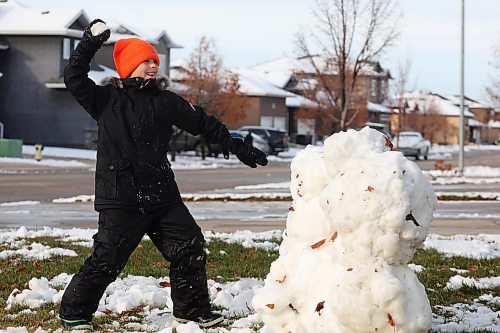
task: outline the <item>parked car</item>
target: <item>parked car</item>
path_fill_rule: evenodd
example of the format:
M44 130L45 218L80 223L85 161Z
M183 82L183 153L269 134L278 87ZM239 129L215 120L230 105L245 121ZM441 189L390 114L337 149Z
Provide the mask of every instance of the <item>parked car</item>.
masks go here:
M271 149L269 145L267 140L256 134L245 130L233 130L235 131L231 131L232 136L236 138L241 138L239 139L245 140L246 136L250 133L252 137L252 145L256 148L257 148L263 152L267 155L271 154Z
M271 128L262 127L258 126L244 126L237 129L240 131L249 131L257 135L266 140L270 148L270 154L276 155L280 152L288 151L288 143L289 141L287 133L283 131Z
M215 144L207 143L209 142L202 143L202 139L201 136L194 136L190 134L185 131L174 128L174 133L172 138L171 145L173 145L175 140L175 148L177 152L186 151L195 151L197 156L202 156L202 149L206 150L205 151L205 156L211 156L216 157L222 153L222 146Z
M400 132L398 141L398 135L394 136L392 141L394 149L398 149L400 151L406 156L414 156L417 160L422 157L427 160L431 144L428 140L424 139L421 133L408 131L409 132Z

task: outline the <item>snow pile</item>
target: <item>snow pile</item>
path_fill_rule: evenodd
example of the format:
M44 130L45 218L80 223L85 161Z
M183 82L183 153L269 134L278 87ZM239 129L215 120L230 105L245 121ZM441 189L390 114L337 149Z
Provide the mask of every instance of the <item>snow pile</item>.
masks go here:
M429 235L424 244L426 249L435 249L441 253L451 256L461 256L476 259L492 259L500 257L500 235L485 235L459 235L451 236Z
M437 201L431 186L418 167L399 152L391 152L386 145L386 137L374 130L365 127L361 132L351 130L335 134L326 140L323 148L309 146L295 156L291 166L291 192L294 200L287 219L287 227L280 249L280 256L272 265L263 288L259 290L253 300L253 305L264 321L265 327L276 332L341 332L345 333L364 332L427 332L431 327L431 310L424 288L417 279L415 274L407 265L425 239Z

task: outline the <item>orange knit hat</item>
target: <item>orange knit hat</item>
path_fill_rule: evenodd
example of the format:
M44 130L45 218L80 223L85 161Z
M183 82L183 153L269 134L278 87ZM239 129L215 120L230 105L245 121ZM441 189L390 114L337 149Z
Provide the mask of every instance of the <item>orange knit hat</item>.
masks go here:
M113 55L116 68L120 78L127 78L137 67L140 64L148 59L156 59L158 66L160 62L157 52L154 46L143 40L136 38L130 38L128 39L120 39L115 44Z

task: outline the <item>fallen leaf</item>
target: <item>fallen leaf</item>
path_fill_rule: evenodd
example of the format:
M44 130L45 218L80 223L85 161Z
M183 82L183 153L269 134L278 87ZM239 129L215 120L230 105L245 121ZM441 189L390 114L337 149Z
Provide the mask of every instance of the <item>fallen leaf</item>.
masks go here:
M389 138L386 137L386 139L385 146L389 147L392 151L393 148L393 145Z
M292 206L291 208L290 206L288 210L291 211L295 211L294 207Z
M171 285L171 283L167 281L163 281L159 283L160 286L164 288L172 286Z
M26 270L28 268L25 266L20 266L16 268L15 271L17 273L19 273Z
M216 287L217 292L223 291L222 290L222 288L220 287Z
M371 186L368 186L366 190L364 191L368 191L371 192L375 189Z
M349 271L349 272L354 270L352 269L354 268L348 268L347 271Z
M323 239L312 245L311 246L312 249L316 249L320 247L325 243L326 239Z
M477 265L470 265L466 267L467 270L472 271L477 271L479 270L479 266Z
M36 328L40 327L41 328L44 330L46 329L46 327L42 322L38 322L36 326L34 327Z
M27 249L27 250L31 251L33 249L32 246L28 246Z
M274 309L275 305L273 304L266 304L266 308L267 307L271 309Z
M18 284L13 284L11 287L11 292L16 289L20 289L19 288Z
M299 178L299 174L296 174L296 178Z
M324 305L325 301L322 301L318 303L316 307L315 312L316 312L320 313L318 314L321 315L321 311L324 307Z
M330 239L331 241L335 241L338 235L338 233L336 230Z
M392 317L390 313L388 313L387 316L389 325L392 327L395 327L395 322Z
M33 268L34 266L35 270L40 270L41 268L41 266L39 262L38 261L34 261L33 264Z

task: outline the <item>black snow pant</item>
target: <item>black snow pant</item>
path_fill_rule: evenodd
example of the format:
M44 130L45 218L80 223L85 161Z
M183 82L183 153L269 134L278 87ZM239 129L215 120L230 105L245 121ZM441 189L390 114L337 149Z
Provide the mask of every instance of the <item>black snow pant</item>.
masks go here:
M174 304L173 315L185 318L195 317L208 313L210 309L206 273L206 254L203 247L204 241L203 234L185 205L180 201L145 216L139 212L121 209L107 209L100 211L98 231L94 236L94 249L92 254L84 263L67 287L62 299L60 311L60 318L71 320L80 319L91 320L93 314L97 309L101 298L107 286L115 280L126 264L128 259L146 233L170 264L171 296Z

